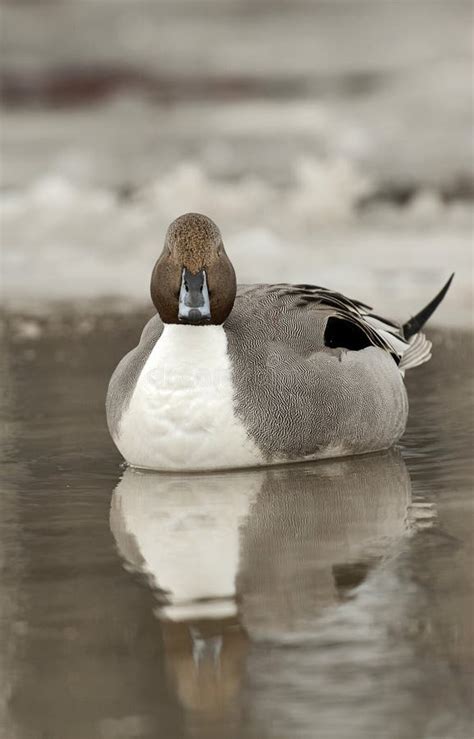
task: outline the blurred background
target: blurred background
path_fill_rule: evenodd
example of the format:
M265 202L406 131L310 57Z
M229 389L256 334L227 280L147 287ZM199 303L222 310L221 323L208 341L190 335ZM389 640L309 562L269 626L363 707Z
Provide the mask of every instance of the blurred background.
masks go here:
M473 17L471 1L452 0L2 0L2 64L0 223L1 336L5 347L0 357L0 609L0 737L10 739L223 739L314 739L315 725L320 739L465 739L472 734L473 623L472 384ZM132 474L124 475L106 428L103 405L110 374L154 310L149 298L149 278L170 220L191 209L208 214L219 224L240 281L315 282L372 304L382 316L405 319L427 303L454 270L457 276L428 333L434 344L433 361L406 376L411 409L401 457L343 460L300 472L230 475L225 487L197 490L177 476L177 489L138 491ZM161 541L168 521L175 521L177 550L164 538L166 554L187 574L181 541L192 541L204 589L221 563L221 541L230 542L229 580L238 615L195 623L166 620L158 606L163 564L148 569L150 590L129 571L146 565L147 542ZM397 541L382 540L385 557L375 563L373 543L389 531ZM208 659L195 659L208 643Z
M347 292L402 318L428 300L454 269L457 273L455 288L436 318L445 325L471 322L471 203L473 194L472 103L472 3L459 0L9 0L2 7L2 267L4 300L10 308L39 310L60 299L93 309L104 304L118 308L148 305L148 280L168 223L182 212L196 210L208 214L219 224L240 281L311 281Z

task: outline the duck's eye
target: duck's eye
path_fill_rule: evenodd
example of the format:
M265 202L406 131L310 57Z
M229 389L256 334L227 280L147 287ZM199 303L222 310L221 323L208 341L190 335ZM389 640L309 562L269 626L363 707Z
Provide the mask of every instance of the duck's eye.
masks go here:
M357 351L372 346L371 342L363 330L351 321L335 317L330 317L327 322L324 334L324 345L331 348L345 348L350 350Z

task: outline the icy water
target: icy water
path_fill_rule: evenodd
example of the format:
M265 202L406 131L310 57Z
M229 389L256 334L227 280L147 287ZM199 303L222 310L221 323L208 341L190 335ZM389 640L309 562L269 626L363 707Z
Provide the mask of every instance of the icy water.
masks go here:
M135 343L144 315L91 317L62 313L60 317L36 320L4 316L2 425L4 457L0 503L0 707L0 736L10 739L179 739L183 737L262 739L468 739L472 730L473 601L472 564L472 337L468 332L434 331L434 360L409 375L410 422L401 450L353 459L208 475L143 474L123 469L105 427L103 403L108 377L120 356Z

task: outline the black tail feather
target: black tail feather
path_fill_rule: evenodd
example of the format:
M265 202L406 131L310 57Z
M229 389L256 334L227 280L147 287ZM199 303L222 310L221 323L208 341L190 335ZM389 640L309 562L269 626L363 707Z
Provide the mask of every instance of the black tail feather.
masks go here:
M407 339L416 334L428 320L442 301L446 294L450 286L454 276L454 272L450 277L447 282L437 295L418 313L403 325L402 327L404 338Z

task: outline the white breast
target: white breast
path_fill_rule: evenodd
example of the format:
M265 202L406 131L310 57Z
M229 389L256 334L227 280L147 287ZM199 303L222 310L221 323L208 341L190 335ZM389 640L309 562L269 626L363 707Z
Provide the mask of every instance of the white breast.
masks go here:
M204 470L263 464L262 455L234 414L231 369L225 331L221 326L166 325L161 336L150 354L138 380L129 405L120 422L117 445L126 460L133 466L162 470Z

